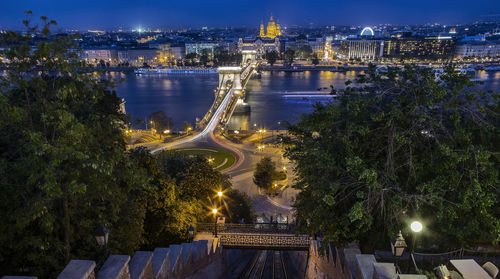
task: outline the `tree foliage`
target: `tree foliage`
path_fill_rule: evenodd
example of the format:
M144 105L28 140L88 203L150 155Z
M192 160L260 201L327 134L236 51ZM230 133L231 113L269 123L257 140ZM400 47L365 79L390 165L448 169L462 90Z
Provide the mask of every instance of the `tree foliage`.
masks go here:
M254 176L253 180L256 185L261 188L266 189L270 189L272 186L273 178L275 175L276 171L275 167L275 163L272 161L270 157L264 157L258 162L256 166L256 170L254 172Z
M285 61L289 66L292 65L295 59L296 53L294 49L290 48L286 50L284 54Z
M266 51L265 56L266 57L264 57L271 66L273 66L275 62L276 62L279 57L279 55L276 51L272 50L274 51Z
M315 52L312 56L311 61L313 65L318 65L320 61L317 54Z
M10 64L0 65L6 67L6 75L1 78L0 89L0 190L2 194L0 200L0 269L4 272L20 273L21 269L41 277L50 277L76 255L86 258L95 258L97 249L93 232L98 223L105 223L114 235L110 243L110 249L114 252L130 252L137 248L141 242L143 211L135 199L144 186L142 177L129 175L130 165L124 152L125 144L121 130L127 117L119 112L120 99L110 89L112 82L86 72L87 67L71 49L77 48L73 43L75 36L65 36L49 37L50 27L56 23L43 17L41 32L30 24L30 20L24 21L29 31L25 36L10 31L2 36L2 43L11 46L4 49L2 54Z
M449 247L470 246L479 243L498 243L500 239L500 195L498 173L500 169L499 94L492 92L482 92L464 75L459 73L451 66L447 67L444 74L438 76L430 69L407 65L404 69L389 68L387 72L378 72L372 64L366 74L359 76L355 87L348 86L335 101L325 105L317 104L312 114L304 115L301 121L290 128L292 146L285 155L296 162L298 179L295 187L301 190L295 205L301 228L312 233L324 234L327 240L342 243L358 240L364 244L379 245L386 248L389 238L401 229L408 234L408 223L414 219L420 219L425 225L423 237L430 244L438 244Z
M110 231L108 248L111 253L131 254L141 248L148 249L188 240L187 229L198 221L206 221L215 189L231 187L227 177L212 169L206 160L200 157L188 157L169 152L163 152L154 156L142 148L126 152L123 131L128 124L126 115L120 112L120 100L112 89L113 82L94 72L77 56L76 36L50 36L50 27L54 22L42 17L42 29L33 28L29 20L25 21L28 31L25 36L10 31L2 35L0 44L8 46L0 54L9 62L0 65L5 68L5 75L0 76L0 194L0 269L2 273L16 275L35 275L40 278L55 278L70 259L98 259L102 256L93 234L98 224L104 224Z
M246 193L233 189L228 188L224 192L223 206L221 210L223 214L226 218L226 223L254 223L255 215L252 209L252 203L250 197Z
M157 133L163 133L165 130L170 129L173 127L173 122L171 118L167 116L167 114L162 110L160 111L156 111L149 115L149 118L151 122L151 127L157 131Z
M300 59L309 59L313 53L313 51L310 45L302 45L298 50L298 55Z

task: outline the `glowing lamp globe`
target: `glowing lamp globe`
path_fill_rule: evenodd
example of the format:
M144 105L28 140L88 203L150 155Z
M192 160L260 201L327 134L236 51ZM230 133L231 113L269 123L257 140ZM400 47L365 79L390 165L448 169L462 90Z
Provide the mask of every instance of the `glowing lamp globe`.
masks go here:
M410 227L412 231L416 232L420 232L423 228L423 227L422 223L418 222L419 221L415 221L411 223Z

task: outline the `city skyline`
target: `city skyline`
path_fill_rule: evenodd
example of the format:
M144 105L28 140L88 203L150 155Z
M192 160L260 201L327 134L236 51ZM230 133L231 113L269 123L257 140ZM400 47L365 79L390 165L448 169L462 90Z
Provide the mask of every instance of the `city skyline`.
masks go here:
M304 1L262 1L264 0L231 2L217 0L213 1L165 2L151 0L139 2L126 0L122 1L112 0L101 2L94 0L73 2L53 0L42 3L32 0L5 3L0 13L0 25L2 29L22 29L23 10L32 10L35 16L45 15L58 22L58 28L82 30L93 29L134 29L138 28L165 29L211 27L252 27L257 28L262 20L266 21L270 14L280 18L281 25L288 26L294 25L309 26L339 25L373 26L380 24L407 25L434 23L448 24L448 25L478 21L495 20L500 19L500 3L489 0L478 0L471 6L469 1L434 1L426 0L408 3L393 0L377 1L331 1L327 3L318 0Z

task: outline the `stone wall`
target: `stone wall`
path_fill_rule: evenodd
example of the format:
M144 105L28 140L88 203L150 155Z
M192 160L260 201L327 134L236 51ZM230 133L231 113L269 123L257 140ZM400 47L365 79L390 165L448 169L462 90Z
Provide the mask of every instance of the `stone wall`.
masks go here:
M321 246L322 242L318 240L312 240L309 251L309 256L307 261L306 274L306 279L404 279L425 279L426 275L406 274L397 274L393 263L378 263L373 254L362 254L358 247L354 246L340 249L329 243L325 243L326 249L322 251Z
M244 255L244 251L227 250L223 251L217 238L212 238L161 248L157 248L152 251L138 251L131 257L127 255L110 255L99 271L95 273L95 262L86 260L72 260L59 275L56 279L155 279L178 278L200 279L223 278L227 275L230 266L239 260L239 254ZM290 252L290 260L292 265L296 267L301 274L303 270L306 279L425 279L424 275L402 275L396 274L393 263L378 263L372 254L364 254L355 246L344 248L338 248L329 243L325 244L326 250L321 249L322 241L312 239L308 253L297 251ZM37 277L17 277L5 276L1 279L20 279L24 278L35 279Z
M224 270L224 263L222 255L222 249L216 237L211 239L195 241L178 245L174 245L164 248L157 248L152 251L137 251L132 258L128 255L110 255L100 270L95 274L94 270L95 266L95 261L72 260L56 279L155 279L178 278L190 278L194 279L199 278L207 279L212 278L219 278Z

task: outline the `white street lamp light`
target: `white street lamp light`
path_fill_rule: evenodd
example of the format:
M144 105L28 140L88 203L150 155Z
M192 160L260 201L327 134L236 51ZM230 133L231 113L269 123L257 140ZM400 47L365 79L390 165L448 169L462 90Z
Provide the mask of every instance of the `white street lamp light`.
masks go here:
M419 221L415 221L411 223L410 227L412 231L417 233L421 231L423 229L423 225Z

